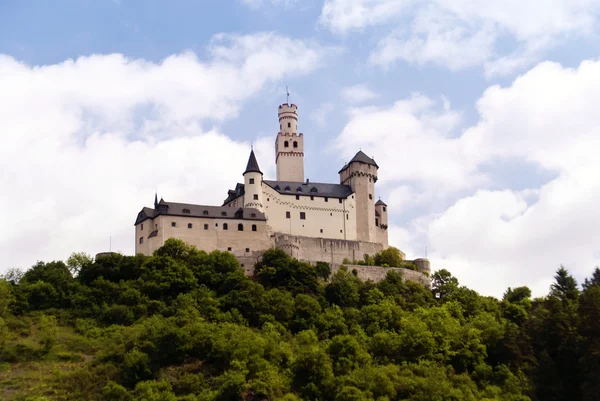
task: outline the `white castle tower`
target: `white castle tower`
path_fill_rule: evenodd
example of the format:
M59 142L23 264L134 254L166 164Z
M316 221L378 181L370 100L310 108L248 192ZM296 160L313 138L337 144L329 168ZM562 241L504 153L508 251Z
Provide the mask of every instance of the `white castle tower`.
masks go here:
M277 179L279 181L304 182L304 164L303 159L304 155L303 138L303 133L297 134L298 114L296 105L287 103L279 106L278 113L280 128L275 144Z

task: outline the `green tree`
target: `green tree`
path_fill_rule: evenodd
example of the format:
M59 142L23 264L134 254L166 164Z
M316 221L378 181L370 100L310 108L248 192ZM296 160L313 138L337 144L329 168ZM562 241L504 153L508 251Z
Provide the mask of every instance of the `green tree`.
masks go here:
M443 300L457 290L459 284L457 279L451 275L451 273L445 269L440 270L435 272L432 276L432 292L437 299Z
M41 315L39 322L38 335L39 341L43 348L44 352L49 352L55 344L57 340L58 334L58 328L55 317L50 315Z
M376 266L401 267L403 261L403 257L399 249L392 247L388 247L387 249L383 250L375 255L374 260Z

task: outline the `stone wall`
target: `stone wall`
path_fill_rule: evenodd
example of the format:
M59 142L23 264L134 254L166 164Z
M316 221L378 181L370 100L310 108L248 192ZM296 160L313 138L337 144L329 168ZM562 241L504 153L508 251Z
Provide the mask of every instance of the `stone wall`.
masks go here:
M430 288L430 279L428 275L422 272L401 268L395 268L375 266L347 265L343 266L347 266L349 273L356 269L357 277L364 281L372 280L372 281L377 282L382 281L386 276L388 271L392 270L400 272L405 280L417 282L423 285L427 288ZM330 264L331 274L333 274L339 270L342 265L338 264Z
M274 233L275 247L282 249L291 256L298 259L314 262L321 261L333 264L339 264L343 263L344 259L355 260L362 260L365 254L374 255L384 249L381 243L372 243L356 241L298 236L280 233Z

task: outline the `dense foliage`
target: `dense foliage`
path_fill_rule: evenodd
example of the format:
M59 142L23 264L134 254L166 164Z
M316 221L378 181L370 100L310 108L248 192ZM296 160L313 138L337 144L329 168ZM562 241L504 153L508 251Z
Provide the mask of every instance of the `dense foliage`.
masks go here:
M93 260L82 254L75 254L66 262L39 263L24 273L12 270L0 283L0 398L10 400L165 400L169 401L300 400L340 401L445 400L598 400L600 382L600 269L583 283L582 290L562 266L547 297L532 300L528 287L508 288L502 300L482 296L463 286L445 269L432 274L432 289L405 280L393 270L380 283L364 282L343 269L330 276L327 264L314 266L294 260L280 250L269 250L256 268L255 278L246 277L232 254L220 252L206 253L171 239L151 257L111 255Z

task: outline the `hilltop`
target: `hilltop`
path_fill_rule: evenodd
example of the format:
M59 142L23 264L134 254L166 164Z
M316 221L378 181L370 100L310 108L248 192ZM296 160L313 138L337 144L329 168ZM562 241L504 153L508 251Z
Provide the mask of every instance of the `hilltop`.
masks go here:
M169 401L300 400L340 401L447 400L596 400L600 390L600 269L580 287L565 268L558 269L548 296L532 300L528 287L508 288L501 300L483 296L463 286L445 269L431 275L431 288L403 279L401 274L391 269L381 282L362 282L351 270L341 268L332 275L326 262L315 266L293 259L277 248L267 251L249 278L231 253L215 251L206 253L172 238L150 256L110 254L93 259L76 253L66 262L40 262L24 273L13 271L0 280L0 400L165 400Z

